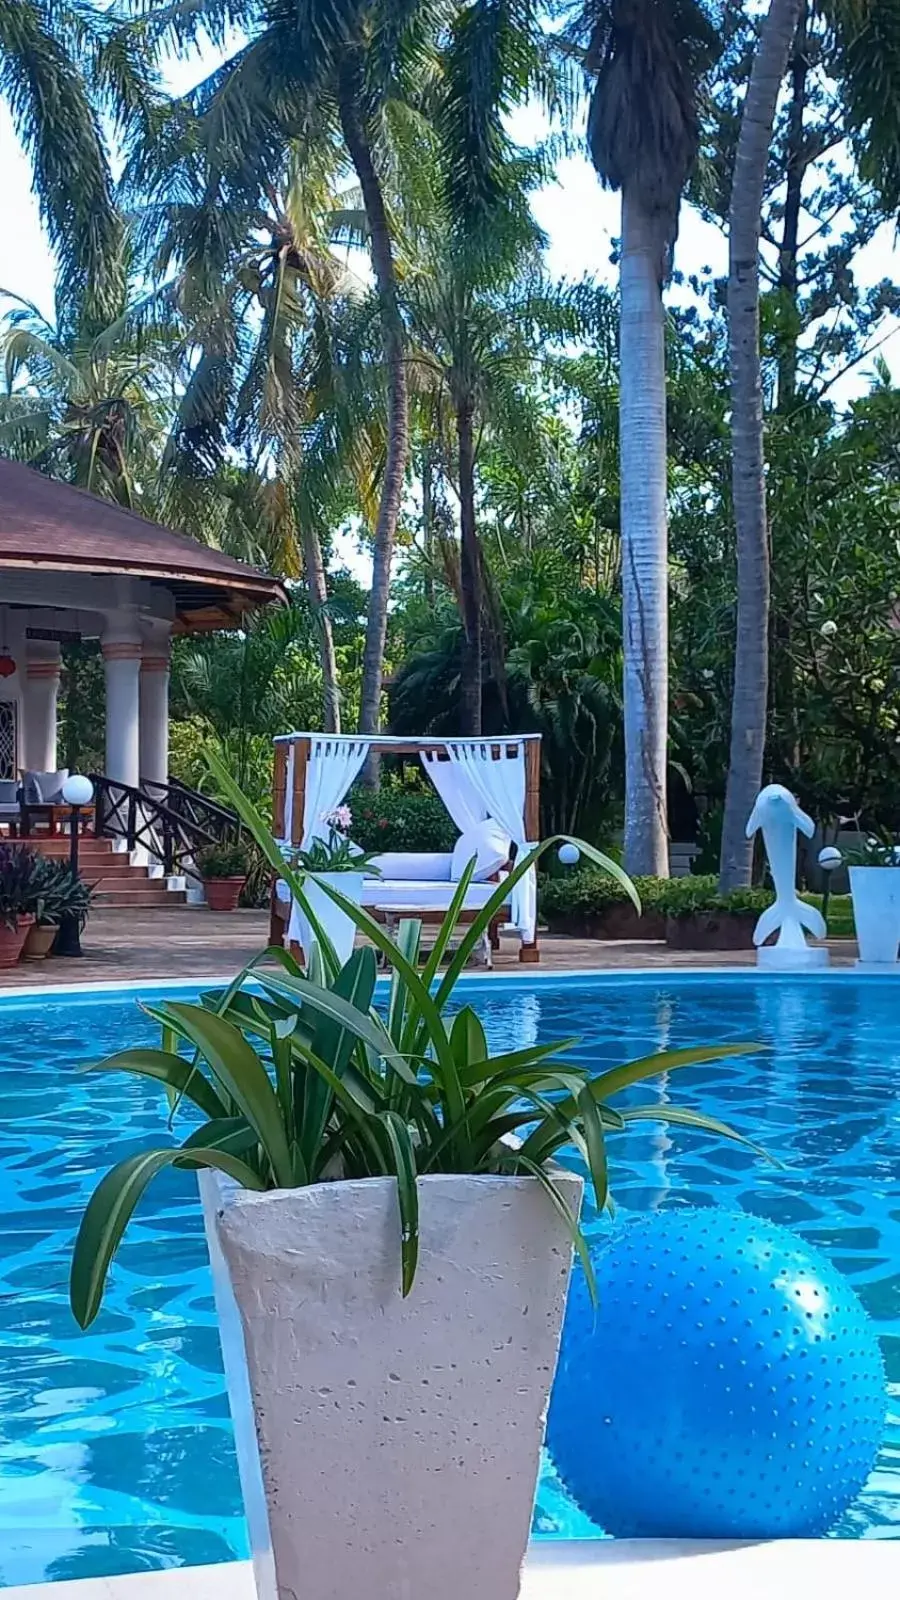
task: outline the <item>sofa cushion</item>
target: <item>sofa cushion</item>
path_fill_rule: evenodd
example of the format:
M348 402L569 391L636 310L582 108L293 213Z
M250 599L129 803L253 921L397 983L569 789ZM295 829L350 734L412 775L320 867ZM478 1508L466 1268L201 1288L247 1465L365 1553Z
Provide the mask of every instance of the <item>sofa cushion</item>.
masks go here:
M23 775L24 798L26 805L49 804L62 804L62 788L69 775L69 769L62 769L55 772L50 772L26 770Z
M458 882L471 859L477 860L473 882L484 882L498 872L509 860L511 842L509 837L495 820L489 818L459 837L453 852L450 875L453 880Z
M432 882L448 882L451 878L451 854L442 852L387 852L372 858L372 866L378 869L382 880L409 882L427 881Z
M5 806L16 806L18 801L19 785L16 779L8 779L4 780L0 780L0 805Z
M360 900L362 906L370 909L377 906L408 908L412 917L416 911L448 909L457 885L451 881L365 880ZM497 888L496 883L473 884L468 889L465 900L465 909L476 909L484 905Z

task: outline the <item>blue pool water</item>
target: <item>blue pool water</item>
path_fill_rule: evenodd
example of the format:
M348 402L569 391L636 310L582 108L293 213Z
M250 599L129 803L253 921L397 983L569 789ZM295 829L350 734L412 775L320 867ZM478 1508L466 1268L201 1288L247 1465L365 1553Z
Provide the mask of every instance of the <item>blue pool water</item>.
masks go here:
M118 1077L84 1076L78 1066L154 1033L131 1000L115 997L0 1003L0 1582L5 1585L225 1560L247 1552L199 1206L192 1177L167 1173L154 1186L120 1253L104 1310L88 1335L78 1333L68 1309L66 1289L72 1237L97 1174L126 1154L160 1140L165 1117L158 1092ZM580 1033L579 1057L601 1067L659 1049L704 1042L759 1039L769 1047L764 1057L686 1069L629 1097L704 1108L757 1139L785 1164L781 1170L762 1164L744 1149L683 1129L641 1123L610 1145L618 1207L638 1210L689 1203L734 1206L788 1225L826 1252L854 1282L880 1332L889 1381L889 1419L880 1461L861 1499L837 1531L843 1537L900 1537L900 1175L900 987L892 981L843 975L797 980L648 976L610 981L473 981L472 991L494 1047ZM534 1518L537 1537L600 1535L567 1501L547 1466Z

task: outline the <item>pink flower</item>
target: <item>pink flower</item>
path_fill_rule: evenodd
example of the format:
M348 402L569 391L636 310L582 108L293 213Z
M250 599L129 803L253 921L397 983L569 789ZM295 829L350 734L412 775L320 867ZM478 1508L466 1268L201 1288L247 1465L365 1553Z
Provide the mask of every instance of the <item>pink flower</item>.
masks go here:
M322 820L331 826L335 831L345 834L349 833L352 823L352 814L350 808L345 805L340 805L330 812L323 815Z

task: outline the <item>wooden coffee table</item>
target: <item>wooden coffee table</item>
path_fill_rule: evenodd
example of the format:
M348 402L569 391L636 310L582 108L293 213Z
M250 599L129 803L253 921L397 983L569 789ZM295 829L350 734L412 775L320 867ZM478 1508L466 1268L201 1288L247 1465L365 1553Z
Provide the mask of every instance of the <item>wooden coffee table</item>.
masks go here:
M438 927L444 922L447 908L416 908L411 906L379 903L372 908L375 915L384 921L389 937L396 939L400 923L405 920L417 921L425 927ZM489 930L485 929L472 952L473 964L493 969L492 952ZM477 910L469 909L459 912L456 921L456 927L469 926L478 914ZM451 942L450 949L457 947Z

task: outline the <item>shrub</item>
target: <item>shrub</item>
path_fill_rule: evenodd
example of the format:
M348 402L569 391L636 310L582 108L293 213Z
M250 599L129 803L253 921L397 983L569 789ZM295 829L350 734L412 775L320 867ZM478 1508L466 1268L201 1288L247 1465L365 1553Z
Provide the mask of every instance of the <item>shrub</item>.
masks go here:
M377 793L358 784L352 789L348 802L352 815L351 838L366 853L392 851L452 851L459 832L436 793L387 780Z
M204 879L245 878L250 870L253 860L253 852L243 840L231 840L210 844L200 852L197 859L198 869Z
M705 912L722 911L759 914L774 898L772 890L756 888L734 890L724 896L719 895L715 876L707 875L673 879L639 878L634 879L644 912L679 917ZM627 896L617 883L593 869L584 866L568 876L543 879L540 887L539 912L552 925L555 917L598 916L614 905L626 904Z

